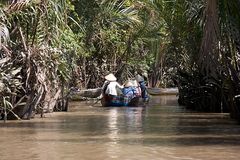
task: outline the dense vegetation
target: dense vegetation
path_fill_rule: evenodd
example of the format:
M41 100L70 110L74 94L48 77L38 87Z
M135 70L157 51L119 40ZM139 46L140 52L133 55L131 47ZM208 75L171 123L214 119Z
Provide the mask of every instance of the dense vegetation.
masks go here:
M91 88L102 86L103 76L110 72L114 72L121 82L136 71L148 74L149 85L153 87L161 87L178 86L180 91L179 98L179 103L198 110L216 112L230 112L233 118L240 119L239 98L240 90L239 81L240 17L240 0L228 1L220 0L102 0L8 0L0 1L0 94L1 99L0 110L10 118L23 118L30 119L35 112L42 114L54 110L67 110L67 104L66 96L70 87Z

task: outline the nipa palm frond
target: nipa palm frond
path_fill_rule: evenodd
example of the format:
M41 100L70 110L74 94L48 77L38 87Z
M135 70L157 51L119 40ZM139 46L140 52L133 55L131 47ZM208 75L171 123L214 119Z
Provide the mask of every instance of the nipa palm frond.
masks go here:
M9 13L11 13L16 12L21 10L25 7L30 4L31 0L13 0L11 4L7 7L6 11Z
M6 44L9 40L9 33L8 29L5 24L1 23L0 24L0 51L1 49L3 44Z
M140 22L136 8L135 10L133 5L131 6L127 6L126 3L128 1L124 0L120 2L117 0L105 0L100 3L100 7L104 15L108 15L104 18L107 18L109 22L110 21L119 25L125 25L132 26L136 24L140 23Z

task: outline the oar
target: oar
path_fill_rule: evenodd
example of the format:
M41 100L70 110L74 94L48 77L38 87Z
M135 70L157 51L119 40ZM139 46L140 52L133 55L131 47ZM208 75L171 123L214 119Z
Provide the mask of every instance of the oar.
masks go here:
M102 98L102 93L98 98L97 96L97 101L93 103L92 107L93 106L95 106Z

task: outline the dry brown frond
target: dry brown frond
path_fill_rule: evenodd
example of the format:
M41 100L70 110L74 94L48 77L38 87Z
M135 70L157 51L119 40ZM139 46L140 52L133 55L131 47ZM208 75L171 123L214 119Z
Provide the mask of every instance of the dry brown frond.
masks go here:
M11 13L22 10L24 8L29 4L31 4L29 3L33 0L13 0L11 4L6 8L6 12L9 13Z

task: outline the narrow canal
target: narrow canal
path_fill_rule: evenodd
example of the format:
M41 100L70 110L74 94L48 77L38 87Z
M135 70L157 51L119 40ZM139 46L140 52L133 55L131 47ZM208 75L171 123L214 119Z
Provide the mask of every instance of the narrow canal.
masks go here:
M70 111L65 113L55 113L49 114L44 118L36 118L30 121L8 121L5 125L1 120L0 125L0 160L17 160L21 159L28 160L106 160L114 159L125 160L227 160L239 160L240 154L240 126L234 121L229 118L228 114L218 114L200 113L194 112L184 109L184 107L178 106L176 96L160 96L151 98L149 106L142 108L103 108L98 106L90 107L87 103L72 102L70 106Z

